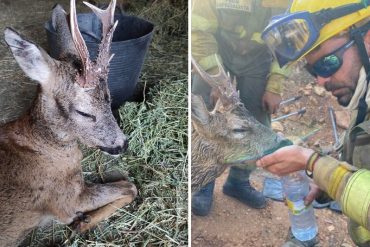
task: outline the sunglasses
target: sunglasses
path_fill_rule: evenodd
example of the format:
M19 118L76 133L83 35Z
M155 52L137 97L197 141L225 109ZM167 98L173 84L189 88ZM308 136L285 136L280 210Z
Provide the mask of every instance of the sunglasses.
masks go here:
M314 77L316 78L319 76L324 78L328 78L334 74L339 70L343 63L343 56L344 52L354 44L354 40L350 40L350 41L346 43L332 52L322 57L313 64L312 65L308 64L305 65L306 70Z

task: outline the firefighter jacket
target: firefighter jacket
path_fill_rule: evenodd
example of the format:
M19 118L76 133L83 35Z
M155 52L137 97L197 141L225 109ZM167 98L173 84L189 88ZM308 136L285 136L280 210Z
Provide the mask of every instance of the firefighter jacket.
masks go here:
M236 76L253 71L266 69L265 59L273 60L268 51L267 47L263 42L260 36L264 28L268 23L271 17L286 10L288 6L288 0L194 0L192 3L192 13L191 36L192 55L202 68L210 73L217 67L217 60L222 61L223 65ZM281 69L276 62L268 63L270 67L268 75L267 91L280 94L282 89L282 83L288 74L288 69ZM270 56L262 56L257 50L263 51Z

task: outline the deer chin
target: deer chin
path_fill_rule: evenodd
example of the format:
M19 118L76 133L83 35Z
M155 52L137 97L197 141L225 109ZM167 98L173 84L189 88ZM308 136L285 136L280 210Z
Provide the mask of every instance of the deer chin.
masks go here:
M245 165L252 164L258 160L260 156L249 157L247 156L242 156L232 160L227 160L224 162L225 164L234 166L235 165Z
M265 156L274 152L281 148L286 146L293 145L293 144L290 140L286 139L281 139L280 142L276 143L278 144L272 148L265 150L262 151L262 152L252 156L248 153L229 159L225 160L224 163L230 165L241 165L252 164L264 156Z

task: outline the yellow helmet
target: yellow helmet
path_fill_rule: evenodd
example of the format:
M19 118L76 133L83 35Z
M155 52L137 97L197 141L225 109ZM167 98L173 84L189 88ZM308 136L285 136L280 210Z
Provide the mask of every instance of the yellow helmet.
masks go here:
M273 17L268 25L262 34L262 38L270 49L280 65L283 66L288 63L299 59L326 40L336 35L342 31L363 20L370 18L370 0L293 0L288 12L282 15Z
M334 20L322 27L319 37L309 50L308 50L297 59L297 60L303 57L308 53L314 49L320 44L334 36L347 29L353 25L369 17L370 17L370 7L366 7L368 8L363 8L353 13ZM302 11L307 11L311 13L317 12L324 9L340 7L346 5L356 3L366 2L367 1L351 0L293 0L290 9L290 13ZM370 5L370 2L366 3Z

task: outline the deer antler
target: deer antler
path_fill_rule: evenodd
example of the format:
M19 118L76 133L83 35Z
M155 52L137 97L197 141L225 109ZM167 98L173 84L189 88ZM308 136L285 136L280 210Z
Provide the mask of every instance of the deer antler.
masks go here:
M102 23L102 38L103 36L99 49L99 54L96 63L101 66L108 65L110 61L113 57L113 53L111 56L109 52L110 51L110 47L113 36L114 31L118 23L118 21L117 20L114 24L114 15L116 4L116 0L112 0L108 7L104 10L100 9L93 5L87 2L83 3L88 6L100 19Z
M87 6L91 8L97 16L101 19L102 25L102 39L101 43L99 47L99 53L97 57L96 61L92 62L89 58L89 52L78 27L77 16L76 11L75 0L71 0L70 4L71 6L70 15L71 35L77 51L81 59L83 68L82 75L78 75L76 80L78 84L82 87L95 87L99 82L99 78L103 78L108 76L108 67L109 63L114 54L110 55L110 48L114 31L118 23L118 20L113 24L116 0L112 0L112 1L106 10L102 10L88 3L84 2Z
M83 70L83 76L85 80L83 81L79 81L77 82L81 85L80 86L84 87L87 82L87 75L91 69L92 67L91 61L90 61L89 57L89 53L86 45L81 34L78 26L77 17L76 11L75 0L71 0L70 3L70 24L72 39L75 45L77 52L79 55L82 62Z
M106 35L109 31L114 21L114 13L116 4L116 0L112 0L112 1L109 5L106 10L104 10L100 9L93 5L89 3L84 1L83 3L89 7L100 19L102 23L103 28L102 29L102 37L105 37Z
M211 75L203 70L192 56L192 64L197 73L214 89L216 90L218 97L221 101L224 108L228 108L234 105L236 105L240 103L239 93L237 92L235 83L233 83L231 78L229 74L225 72L225 71L219 60L216 57L219 71L216 75Z

